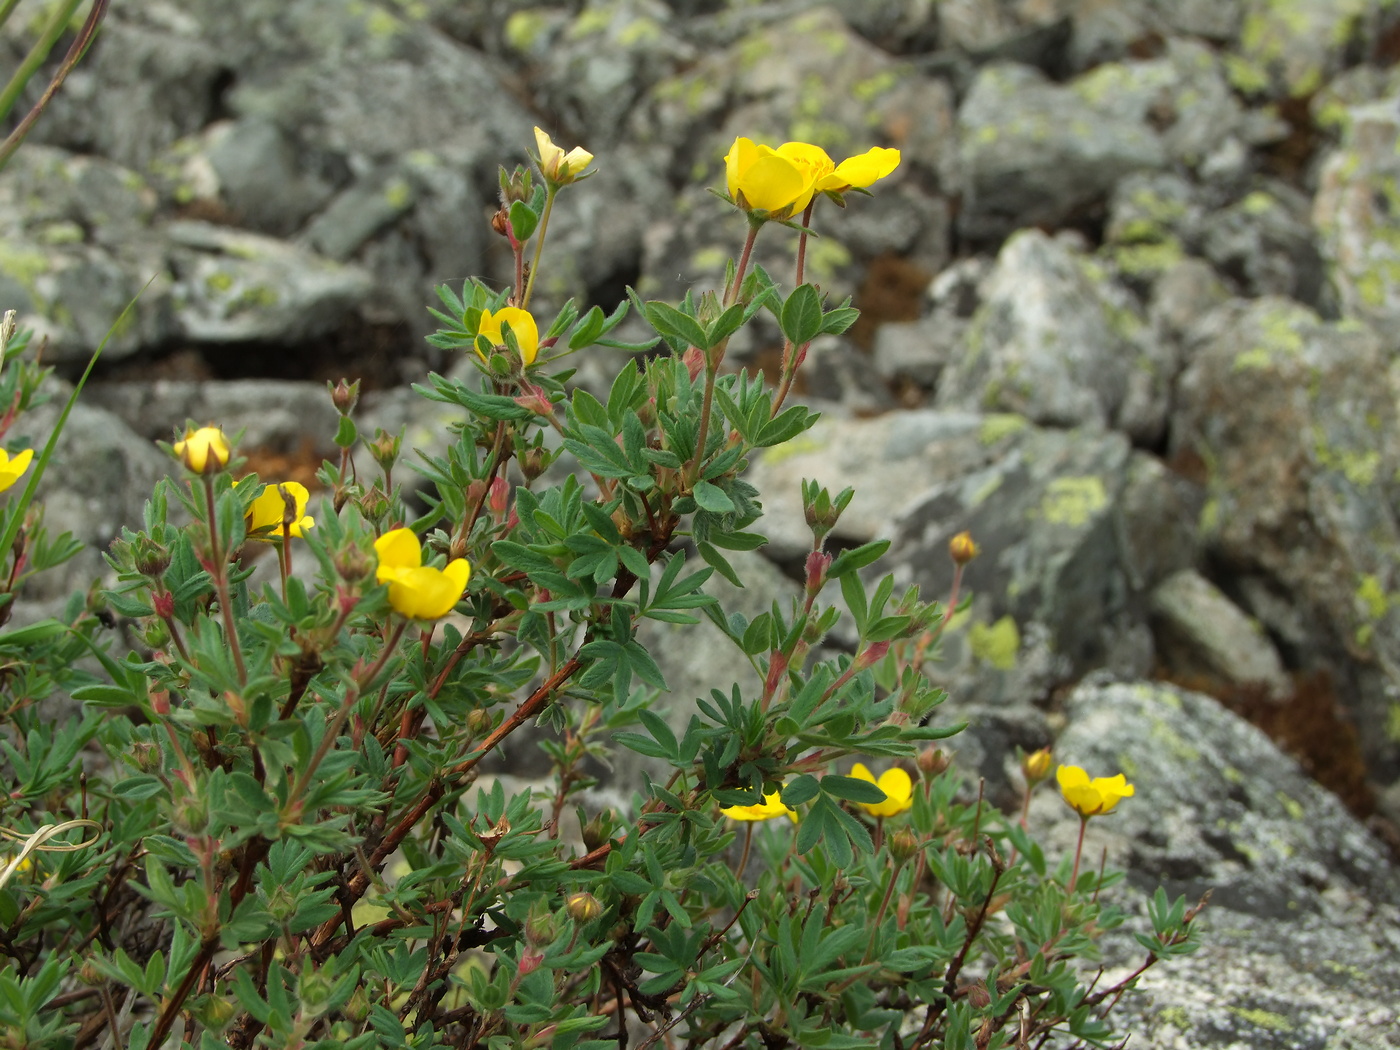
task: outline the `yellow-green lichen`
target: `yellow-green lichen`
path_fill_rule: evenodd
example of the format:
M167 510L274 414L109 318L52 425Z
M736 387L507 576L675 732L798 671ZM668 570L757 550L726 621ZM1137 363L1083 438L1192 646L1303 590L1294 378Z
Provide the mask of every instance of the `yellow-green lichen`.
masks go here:
M405 209L412 201L412 189L407 180L400 177L394 177L387 182L383 191L386 202L397 211Z
M1400 743L1400 702L1392 702L1388 706L1385 728L1386 738L1392 743Z
M280 300L279 294L275 289L265 285L254 285L244 290L231 304L232 309L236 311L254 309L269 308L276 305Z
M1183 1007L1175 1006L1161 1008L1157 1013L1157 1020L1163 1024L1170 1025L1182 1031L1187 1031L1190 1027L1189 1016Z
M1391 602L1377 576L1370 574L1363 575L1355 593L1356 600L1370 620L1378 620L1385 616Z
M969 497L969 508L975 508L983 504L1001 486L1003 479L1002 474L993 474L976 489Z
M232 275L224 271L217 271L208 275L204 281L206 290L213 296L223 295L230 291L235 283Z
M1257 1027L1279 1032L1291 1032L1294 1028L1293 1024L1284 1015L1258 1008L1227 1007L1227 1011L1233 1015Z
M1244 773L1232 766L1224 766L1221 771L1222 777L1229 783L1235 785L1242 785L1245 781Z
M662 30L655 20L648 18L639 18L626 24L617 35L617 42L624 47L636 47L657 42L662 38Z
M829 282L841 271L851 264L852 258L848 249L837 241L827 238L823 238L809 243L807 261L809 276L813 276L820 282Z
M1109 502L1103 481L1098 476L1084 476L1056 478L1051 481L1041 502L1040 513L1044 520L1053 524L1063 524L1078 528L1083 526Z
M1276 202L1270 194L1262 191L1253 191L1240 201L1239 207L1245 214L1256 217L1265 214L1273 208Z
M1149 740L1157 745L1174 759L1180 762L1198 762L1202 753L1191 745L1164 720L1153 718L1149 733Z
M587 9L580 14L569 27L568 32L569 38L575 40L582 39L605 32L611 25L614 14L608 7Z
M546 13L538 9L526 9L513 12L507 17L504 26L504 40L514 50L521 53L528 53L532 51L548 29L551 21Z
M406 27L401 20L382 8L376 7L370 10L365 22L366 29L372 37L383 39L393 37L404 31Z
M895 70L886 70L856 82L851 89L852 96L861 102L867 104L888 93L900 83L900 76Z
M83 242L85 237L82 227L77 223L69 221L60 221L47 224L39 230L37 238L40 243L51 245L74 244Z
M0 238L0 271L14 279L29 291L33 292L35 281L49 270L49 259L44 253L24 245L18 245Z
M980 661L1002 671L1014 669L1021 642L1020 635L1014 619L1008 615L991 624L973 623L968 632L968 641L974 656Z
M1349 483L1359 488L1369 487L1374 483L1379 473L1381 459L1380 452L1374 449L1356 449L1338 448L1328 444L1325 433L1320 426L1314 425L1313 430L1313 452L1318 465L1327 470L1341 473Z
M979 430L979 442L984 446L990 446L998 443L1004 439L1021 432L1030 424L1024 416L1014 413L993 413L984 417Z
M1301 803L1291 797L1282 791L1277 791L1276 795L1288 816L1290 820L1297 821L1301 821L1305 814L1305 810Z
M707 247L699 249L692 254L690 264L692 268L707 271L722 269L729 257L729 253L718 247Z

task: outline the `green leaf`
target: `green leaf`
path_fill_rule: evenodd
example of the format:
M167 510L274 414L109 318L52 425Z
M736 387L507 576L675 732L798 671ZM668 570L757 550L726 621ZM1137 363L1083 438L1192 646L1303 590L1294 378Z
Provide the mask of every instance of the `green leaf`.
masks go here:
M705 330L696 319L661 301L650 301L645 304L646 316L654 328L664 337L683 345L681 349L691 346L704 350L709 349L710 345Z
M692 493L698 506L702 509L714 513L727 513L732 512L736 509L732 500L722 489L710 482L702 480L696 483Z
M743 582L729 563L716 549L711 543L704 541L698 541L696 547L704 561L737 587L743 588Z
M819 780L810 774L803 774L791 781L783 788L782 795L783 804L792 808L810 801L818 796L822 790ZM880 799L884 799L884 794L880 791Z
M891 541L883 538L840 553L833 561L827 573L829 579L836 579L870 565L881 557L889 548Z
M509 211L509 218L515 240L523 243L531 237L539 222L539 216L529 205L522 201L517 200L512 202Z
M358 432L354 421L348 416L340 416L337 431L334 440L338 448L344 449L351 448L358 439Z
M799 347L811 341L822 329L823 319L820 294L812 284L803 284L794 290L783 304L779 317L780 326L786 338L795 346Z

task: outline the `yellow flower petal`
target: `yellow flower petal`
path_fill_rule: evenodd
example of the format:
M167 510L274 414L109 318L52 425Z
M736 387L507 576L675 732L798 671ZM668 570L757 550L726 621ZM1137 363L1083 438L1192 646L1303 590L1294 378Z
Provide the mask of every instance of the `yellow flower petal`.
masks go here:
M534 132L542 172L547 180L563 185L574 182L594 159L594 155L580 147L576 147L566 153L563 149L554 143L549 135L536 125Z
M304 486L296 482L285 482L278 484L267 484L248 509L247 530L250 539L268 541L282 538L286 506L283 491L293 499L295 520L287 528L288 535L296 537L302 536L305 530L314 526L314 519L304 513L310 494Z
M910 808L912 804L913 784L912 780L906 771L897 767L891 768L881 775L878 781L862 763L857 763L852 767L851 776L874 784L885 792L886 798L879 803L856 803L873 817L885 817L897 815Z
M32 448L23 450L12 458L5 450L0 449L0 491L4 491L14 485L27 470L34 454Z
M216 473L226 467L231 454L230 446L219 427L208 426L186 432L184 439L173 443L173 452L191 470L199 474Z
M781 792L773 792L765 795L763 803L749 806L734 806L722 808L721 815L737 821L762 821L785 815L795 822L797 818L796 813L781 802Z
M842 161L831 174L822 179L818 189L840 192L853 187L865 188L894 171L900 163L900 152L896 149L874 147L864 154Z
M374 548L378 561L377 580L382 583L386 581L390 572L401 569L421 567L421 544L413 532L406 528L397 528L382 535L374 542Z
M1135 790L1120 773L1112 777L1090 779L1086 771L1079 767L1062 765L1057 768L1057 780L1066 803L1084 818L1110 812L1121 799L1135 794Z
M483 310L477 333L484 336L496 346L506 346L505 327L513 334L521 353L523 363L528 366L534 362L538 352L538 328L534 318L528 311L514 307L505 307L493 313Z
M436 620L450 613L464 593L470 576L470 567L465 558L452 560L442 571L431 567L420 567L380 569L380 580L389 582L389 603L399 614L412 619Z

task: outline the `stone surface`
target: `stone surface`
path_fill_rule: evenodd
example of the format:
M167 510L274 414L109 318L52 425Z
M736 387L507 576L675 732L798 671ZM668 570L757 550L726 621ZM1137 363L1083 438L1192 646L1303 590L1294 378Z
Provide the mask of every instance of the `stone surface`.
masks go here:
M1354 684L1343 690L1373 769L1386 784L1400 775L1400 747L1386 730L1397 716L1389 691L1400 656L1400 611L1389 598L1400 584L1394 577L1400 532L1395 515L1400 448L1395 432L1395 401L1380 340L1359 321L1324 322L1306 308L1287 300L1231 301L1202 319L1193 333L1190 362L1179 383L1171 438L1177 451L1203 465L1209 498L1199 522L1208 549L1227 574L1262 575L1312 627L1307 655L1293 654L1305 666L1329 666ZM1266 609L1250 610L1272 628Z
M1212 901L1201 918L1204 946L1198 954L1150 969L1138 992L1124 1000L1124 1020L1144 1046L1245 1049L1392 1046L1400 994L1400 882L1385 848L1261 734L1209 698L1150 683L1081 684L1066 703L1067 727L1055 743L1056 759L1083 766L1096 776L1125 772L1137 791L1108 817L1090 822L1086 847L1094 857L1106 845L1110 864L1128 868L1130 881L1196 899L1210 889ZM1061 851L1071 851L1079 823L1050 786L1035 797L1030 818L1038 829L1055 823ZM1125 976L1142 959L1142 949L1123 938L1110 948L1114 964L1105 979Z
M1187 568L1168 577L1151 594L1151 610L1158 658L1175 676L1200 677L1234 686L1261 686L1273 699L1282 699L1292 690L1277 651L1258 623L1247 616L1204 576Z

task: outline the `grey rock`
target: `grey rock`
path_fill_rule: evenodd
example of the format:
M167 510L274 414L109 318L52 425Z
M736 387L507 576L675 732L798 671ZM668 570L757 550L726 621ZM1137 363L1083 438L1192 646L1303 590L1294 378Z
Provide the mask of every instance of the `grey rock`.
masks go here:
M333 189L314 173L303 172L292 137L266 118L253 117L214 125L204 134L206 161L218 180L219 202L246 229L283 237L299 229L307 217L325 204Z
M328 456L332 452L338 417L324 384L278 380L182 381L160 379L151 382L95 383L84 389L84 402L111 412L147 441L167 440L185 426L187 420L220 426L230 438L240 434L239 451L244 454L253 449L289 454L303 452L306 445Z
M887 382L906 382L925 390L932 390L958 342L959 331L953 330L940 317L919 321L886 323L877 330L873 355L873 362L876 373Z
M1123 111L1112 97L1055 85L1029 66L1000 63L983 67L958 113L958 158L966 205L958 223L965 234L979 240L1001 237L1019 226L1064 224L1103 199L1120 179L1133 172L1160 168L1168 157L1160 136L1136 113ZM1092 87L1108 74L1096 73L1088 83Z
M1167 339L1179 341L1190 327L1216 307L1222 305L1229 297L1229 290L1214 269L1203 260L1189 257L1182 259L1166 270L1154 284L1149 305L1149 319Z
M948 366L936 397L938 406L1017 412L1041 424L1111 426L1120 422L1144 326L1132 301L1113 296L1086 259L1064 244L1033 229L1014 235L1002 249L995 268L981 287L982 302L967 331L967 351ZM1135 410L1146 418L1124 421L1130 431L1151 432L1163 412L1145 404Z
M413 181L392 166L387 169L377 170L359 179L336 196L305 230L304 241L323 256L336 261L346 261L367 241L412 208L417 196Z
M369 274L356 267L345 266L273 238L199 222L172 222L166 232L177 248L173 257L177 276L174 294L176 322L182 334L197 341L212 343L265 342L290 345L330 330L345 320L373 284Z
M696 49L676 36L671 27L671 11L659 0L591 0L558 35L532 84L538 104L555 122L575 130L593 152L599 153L615 144L625 131L627 117L635 103L655 82L694 62Z
M1382 1047L1392 1042L1400 984L1400 884L1384 847L1258 731L1205 697L1156 684L1080 685L1066 703L1068 726L1054 746L1058 760L1083 766L1095 777L1124 772L1137 791L1108 817L1090 821L1086 851L1095 858L1106 845L1111 865L1128 867L1130 882L1149 890L1160 884L1193 902L1209 889L1212 901L1201 917L1203 947L1197 954L1153 967L1121 1006L1120 1022L1147 1046L1230 1048ZM1053 825L1061 856L1072 851L1079 822L1050 787L1032 800L1031 820L1038 833ZM1143 960L1143 949L1121 937L1110 942L1109 982L1125 976Z
M0 183L0 269L8 306L19 310L22 323L48 339L50 361L85 361L113 327L127 305L141 293L130 317L115 329L103 352L111 359L126 357L167 338L172 332L169 273L165 253L151 227L156 195L137 173L101 158L75 157L48 147L27 144L13 159Z
M1204 221L1202 252L1221 272L1232 277L1250 296L1286 295L1317 308L1323 282L1323 265L1308 218L1309 200L1285 185L1275 183L1256 189L1228 207L1209 215Z
M1105 665L1124 673L1145 673L1151 662L1150 642L1143 631L1142 598L1133 584L1147 573L1124 570L1126 523L1120 501L1134 454L1121 434L1085 431L1060 431L1026 427L1007 429L993 422L990 447L997 454L984 466L964 471L927 490L898 517L891 531L891 557L899 583L915 583L926 597L948 595L954 570L946 548L952 535L969 530L982 553L965 568L964 584L976 597L967 633L973 656L991 671L1013 672L1029 624L1045 625L1051 651L1079 673Z
M1237 55L1231 59L1232 80L1240 90L1275 98L1308 96L1348 64L1350 55L1369 53L1385 25L1393 24L1394 13L1383 0L1295 0L1283 5L1269 0L1244 0L1244 18Z
M1345 314L1371 323L1392 351L1400 347L1396 334L1400 313L1400 193L1396 180L1400 173L1400 160L1396 151L1400 138L1400 118L1393 99L1346 109L1344 133L1339 147L1329 153L1323 164L1313 210L1313 220Z
M848 340L839 336L820 336L809 345L795 388L802 397L817 404L837 405L843 414L868 415L888 411L895 407L895 400L877 365L873 365L869 355L861 351Z
M1396 516L1400 444L1395 435L1395 403L1380 340L1360 322L1326 323L1302 306L1283 298L1228 303L1203 319L1194 330L1188 366L1177 387L1177 405L1172 424L1172 448L1205 464L1209 500L1199 519L1207 549L1225 573L1261 575L1311 622L1308 662L1331 667L1354 685L1340 690L1358 727L1370 769L1381 785L1400 774L1400 747L1385 735L1393 704L1385 692L1400 662L1400 614L1388 597L1400 584L1393 576L1400 536ZM1265 609L1249 610L1272 628Z
M1259 624L1248 617L1211 582L1193 570L1185 569L1167 578L1152 593L1151 604L1158 654L1164 665L1176 675L1201 676L1234 686L1262 686L1272 698L1281 700L1289 694L1290 685L1278 653Z

